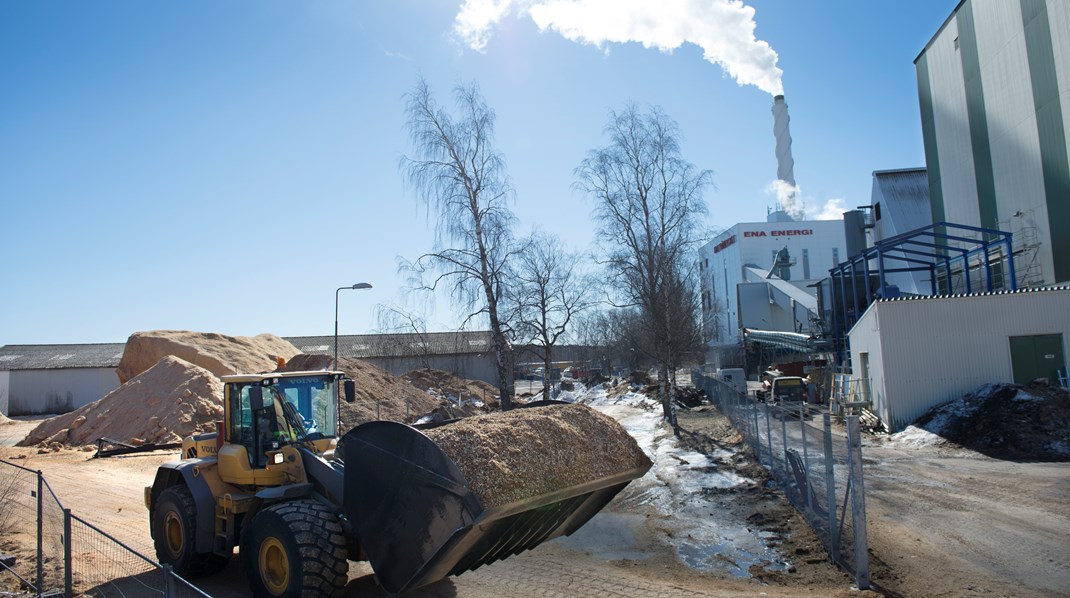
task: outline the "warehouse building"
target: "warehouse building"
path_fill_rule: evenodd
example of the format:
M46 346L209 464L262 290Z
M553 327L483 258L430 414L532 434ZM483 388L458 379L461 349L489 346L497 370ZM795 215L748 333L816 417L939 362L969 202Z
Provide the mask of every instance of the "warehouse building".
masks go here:
M37 345L7 345L0 348L0 413L11 416L66 413L98 399L119 386L119 381L115 372L125 347L124 343L103 344Z
M352 335L338 336L338 353L340 357L358 358L395 375L399 375L414 370L430 368L450 372L465 379L480 380L493 384L497 383L496 362L491 333L487 331ZM333 355L335 336L304 336L285 338L303 353ZM512 371L511 363L507 368L508 373Z
M999 382L1025 384L1038 378L1045 378L1054 385L1067 375L1066 357L1070 350L1070 286L955 296L936 296L877 300L869 307L849 333L854 374L861 382L862 399L872 402L871 410L891 432L901 430L936 405L958 398L987 384Z
M1026 287L1070 282L1070 163L1067 149L1070 144L1070 3L1063 0L963 0L915 60L933 223L948 222L1013 233L1019 286Z

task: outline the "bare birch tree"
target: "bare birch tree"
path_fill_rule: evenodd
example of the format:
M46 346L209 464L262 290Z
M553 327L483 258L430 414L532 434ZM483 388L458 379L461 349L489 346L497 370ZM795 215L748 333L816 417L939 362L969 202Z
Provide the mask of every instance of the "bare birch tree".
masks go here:
M426 81L421 79L406 100L407 127L415 152L413 157L402 157L400 165L407 182L412 185L427 208L437 219L434 251L423 255L409 265L425 288L433 291L443 284L468 311L464 325L485 318L491 329L501 406L504 410L512 407L511 363L510 348L498 310L503 290L503 276L510 253L515 218L509 207L513 194L502 155L493 145L495 112L484 101L476 84L459 85L453 90L457 111L454 115L437 104Z
M549 378L552 371L553 348L568 331L575 318L590 306L587 281L578 268L580 261L579 256L564 249L560 240L551 234L534 233L524 244L524 250L517 255L513 271L512 299L517 313L515 331L525 342L541 348L544 365L543 396L549 398Z
M676 331L673 320L682 313L675 305L681 301L680 293L695 291L681 283L700 236L701 221L697 218L707 212L701 193L711 182L712 172L699 169L681 157L678 125L657 107L642 114L633 104L621 112L612 112L606 131L610 139L608 146L591 151L577 169L577 187L595 199L598 230L609 272L616 282L624 304L638 307L650 331L658 365L659 393L665 416L675 428L675 409L671 397L669 370L678 363Z

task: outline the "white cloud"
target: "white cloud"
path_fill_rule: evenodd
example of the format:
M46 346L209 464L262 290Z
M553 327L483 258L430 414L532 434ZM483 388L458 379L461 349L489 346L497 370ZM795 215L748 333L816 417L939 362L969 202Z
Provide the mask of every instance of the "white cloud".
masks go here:
M477 51L484 51L491 34L491 30L509 13L514 4L514 0L465 0L454 20L454 30L461 38L465 44Z
M384 54L388 57L395 58L410 62L413 62L413 60L405 54L388 50L384 50Z
M647 0L465 0L455 20L454 30L469 47L481 52L485 49L493 28L511 13L529 16L542 31L553 30L572 41L604 48L607 43L637 42L668 53L687 42L702 47L706 61L718 65L741 85L753 85L773 95L782 94L781 70L776 66L778 55L767 43L755 38L755 11L740 0L662 0L658 2Z

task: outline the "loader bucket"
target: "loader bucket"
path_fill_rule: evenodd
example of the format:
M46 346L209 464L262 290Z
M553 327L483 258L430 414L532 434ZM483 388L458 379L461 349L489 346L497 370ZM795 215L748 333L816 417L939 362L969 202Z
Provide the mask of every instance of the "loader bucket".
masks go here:
M534 547L547 540L574 532L607 504L626 484L648 471L650 462L594 480L486 509L454 461L429 437L412 427L393 421L374 421L359 426L347 433L342 441L345 465L345 514L355 530L382 588L390 593L400 593L488 564Z

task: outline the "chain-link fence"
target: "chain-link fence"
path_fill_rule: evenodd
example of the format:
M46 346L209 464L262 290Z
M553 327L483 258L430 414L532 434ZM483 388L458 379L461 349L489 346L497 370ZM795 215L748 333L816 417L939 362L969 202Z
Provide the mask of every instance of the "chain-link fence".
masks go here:
M833 424L832 416L819 405L800 403L775 404L763 402L713 378L694 371L693 378L695 386L704 390L711 403L727 416L754 451L757 458L782 488L786 496L805 518L821 540L832 559L854 575L858 588L869 588L869 573L859 419L854 415L847 415L843 426Z
M106 597L155 596L182 598L206 598L206 594L172 572L168 566L158 564L64 507L41 473L0 459L0 551L6 558L0 560L0 596L83 596Z

